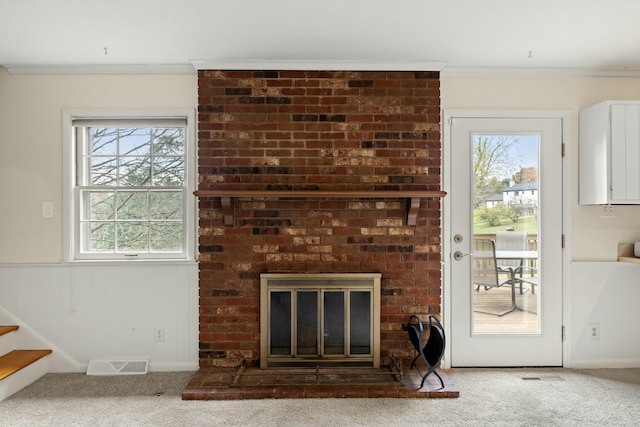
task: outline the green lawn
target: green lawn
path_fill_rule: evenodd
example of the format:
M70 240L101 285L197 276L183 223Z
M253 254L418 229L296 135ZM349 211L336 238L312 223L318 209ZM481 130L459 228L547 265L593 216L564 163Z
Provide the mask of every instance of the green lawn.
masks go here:
M480 220L478 217L478 212L474 210L474 219L473 223L474 227L473 234L495 234L496 231L502 231L512 227L516 231L525 231L530 234L538 234L537 225L537 218L533 216L521 217L515 225L506 218L499 226L489 226L486 221Z

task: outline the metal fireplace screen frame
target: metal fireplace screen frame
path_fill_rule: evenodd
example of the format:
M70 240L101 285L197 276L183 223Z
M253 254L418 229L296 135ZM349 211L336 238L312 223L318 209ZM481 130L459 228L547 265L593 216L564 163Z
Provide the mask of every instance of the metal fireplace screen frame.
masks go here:
M261 277L260 368L284 366L363 366L380 368L380 273L344 273L308 274L264 273ZM344 319L342 331L336 330L335 323L325 318L334 315L340 316ZM329 341L342 341L342 351L336 351ZM353 341L362 341L364 329L368 335L363 343L352 343L351 334L357 335ZM362 305L368 295L368 307ZM366 317L369 324L359 324ZM281 348L276 345L285 342Z

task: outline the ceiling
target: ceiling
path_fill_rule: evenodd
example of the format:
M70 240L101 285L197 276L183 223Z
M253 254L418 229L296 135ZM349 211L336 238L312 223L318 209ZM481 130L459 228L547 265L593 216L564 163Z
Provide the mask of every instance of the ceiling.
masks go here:
M163 72L193 72L195 68L272 68L284 63L283 68L345 67L355 69L436 69L446 73L505 73L640 76L640 0L234 0L0 0L0 64L11 72Z

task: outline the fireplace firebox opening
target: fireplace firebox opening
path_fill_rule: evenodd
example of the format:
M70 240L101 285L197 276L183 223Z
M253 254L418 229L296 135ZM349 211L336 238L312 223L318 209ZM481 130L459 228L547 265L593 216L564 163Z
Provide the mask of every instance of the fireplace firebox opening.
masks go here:
M263 370L269 367L362 366L380 368L380 273L345 273L308 274L262 273L261 277L260 352L260 366Z

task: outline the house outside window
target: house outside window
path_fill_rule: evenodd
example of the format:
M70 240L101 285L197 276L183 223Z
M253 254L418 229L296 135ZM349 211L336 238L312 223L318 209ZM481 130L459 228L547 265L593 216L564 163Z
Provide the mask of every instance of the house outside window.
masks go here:
M194 260L195 211L194 188L194 116L192 110L168 111L95 111L65 110L63 120L65 172L65 260L103 260L166 259Z

